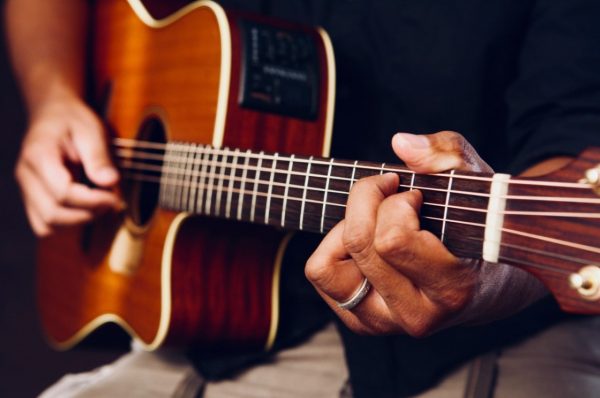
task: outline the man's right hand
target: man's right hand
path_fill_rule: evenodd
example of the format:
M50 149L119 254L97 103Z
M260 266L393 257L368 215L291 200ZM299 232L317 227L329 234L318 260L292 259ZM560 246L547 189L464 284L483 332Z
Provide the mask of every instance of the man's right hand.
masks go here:
M15 175L22 191L26 212L34 232L39 236L48 236L58 227L86 222L90 220L98 213L111 209L122 209L122 201L114 190L119 178L118 173L111 161L102 124L94 112L78 98L69 98L59 101L55 101L38 108L36 113L32 115L29 129L25 137L15 171ZM91 187L77 180L72 171L81 166L87 177L96 187Z

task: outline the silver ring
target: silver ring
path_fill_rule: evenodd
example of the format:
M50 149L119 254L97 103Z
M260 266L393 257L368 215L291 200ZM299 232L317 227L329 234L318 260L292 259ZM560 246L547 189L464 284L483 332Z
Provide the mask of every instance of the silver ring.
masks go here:
M349 299L343 302L336 302L339 307L344 310L350 310L357 306L364 298L368 293L370 291L371 285L366 276L359 287L352 295Z

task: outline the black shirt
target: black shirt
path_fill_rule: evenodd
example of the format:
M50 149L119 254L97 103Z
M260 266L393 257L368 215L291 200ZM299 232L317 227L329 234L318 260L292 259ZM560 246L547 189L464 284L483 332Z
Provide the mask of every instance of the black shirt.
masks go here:
M540 160L555 155L576 155L588 145L600 145L600 1L593 0L222 0L226 7L263 13L280 18L324 27L331 36L336 56L338 82L332 155L339 158L385 161L397 161L390 148L390 139L396 131L423 133L450 130L461 132L497 171L518 172ZM474 355L525 336L559 319L558 311L551 305L537 305L525 315L490 325L474 328L455 328L418 341L407 336L359 337L341 327L354 390L356 396L400 396L415 393L429 386L452 366ZM312 329L321 321L316 314L313 321L290 321L293 330ZM292 267L301 268L308 254L289 256ZM205 363L200 367L206 372L210 364Z

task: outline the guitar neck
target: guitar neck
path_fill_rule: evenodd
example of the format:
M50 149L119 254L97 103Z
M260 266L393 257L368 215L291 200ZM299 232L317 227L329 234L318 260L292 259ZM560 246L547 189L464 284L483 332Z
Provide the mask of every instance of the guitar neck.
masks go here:
M400 176L399 192L417 189L423 193L424 201L421 211L421 227L437 235L451 251L459 256L479 258L483 256L486 226L491 223L488 213L492 183L491 175L459 172L452 172L430 175L419 175L401 166L388 164L280 154L215 148L195 144L181 143L158 144L148 143L141 154L139 141L135 150L130 148L120 149L127 160L122 163L125 177L160 182L159 205L172 210L278 227L290 230L299 230L325 234L344 218L346 202L353 184L363 177L392 172Z

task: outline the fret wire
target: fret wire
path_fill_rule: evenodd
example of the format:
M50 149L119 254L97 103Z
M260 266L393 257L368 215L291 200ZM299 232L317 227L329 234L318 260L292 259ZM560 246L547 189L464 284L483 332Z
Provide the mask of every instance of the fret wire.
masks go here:
M278 153L275 153L275 158L272 163L270 178L268 186L267 199L266 198L265 220L265 224L268 224L270 208L271 200L271 195L272 193L274 180L276 164L277 162Z
M246 179L250 157L246 156L244 160L244 163L242 171L242 178L241 182L239 198L237 215L237 219L241 221L242 215L242 210L243 202L245 187ZM250 153L250 150L247 150L246 153Z
M233 191L233 186L235 174L237 170L237 167L239 155L239 149L235 149L233 159L231 164L231 168L230 177L228 188L226 206L226 218L230 218L231 212L231 207Z
M284 195L282 210L281 221L281 227L285 227L285 219L286 213L287 199L289 191L290 186L291 172L293 168L294 155L291 155L291 156L288 167L288 171L285 184Z
M159 202L167 205L167 189L171 188L163 183L166 182L167 174L166 170L168 166L169 160L169 151L166 151L163 158L163 162L161 166L159 166L160 176L159 175L160 180L159 191Z
M209 170L208 184L209 188L207 192L207 197L205 209L206 214L211 214L211 209L213 192L214 188L214 182L216 171L216 162L212 161ZM213 159L215 161L218 157L218 152L214 150ZM209 158L210 160L210 155Z
M174 167L174 172L172 173L172 177L175 182L173 189L172 206L176 208L179 206L181 196L180 193L182 189L180 182L181 177L180 169L178 168L180 161L179 159L180 155L180 149L179 144L175 144L174 149L173 156L172 156Z
M175 183L177 179L176 165L177 163L176 159L177 153L177 146L176 144L171 147L171 154L170 158L173 171L169 174L167 182L174 182L170 190L170 194L168 199L171 207L176 207L177 188L177 184Z
M451 177L448 184L446 197L444 209L444 221L442 225L441 237L440 241L444 242L445 235L446 221L445 221L447 217L450 198L453 179ZM450 174L453 175L454 171L453 169Z
M216 216L219 216L221 211L222 203L223 183L224 185L226 166L221 166L218 181L216 200ZM224 164L227 164L227 161L229 153L228 149L223 151L223 155L222 159Z
M203 145L200 169L200 175L198 179L200 184L198 194L196 198L196 204L195 209L198 214L203 214L204 202L205 201L204 197L206 189L206 180L207 176L206 169L210 160L209 147Z
M412 191L414 190L414 185L416 174L417 173L413 173L411 177L411 180L409 190Z
M305 206L306 200L307 190L309 179L311 167L311 160L313 159L312 155L309 159L304 186L302 201L301 206L301 210L299 224L299 229L302 230L303 228L303 223Z
M381 168L380 175L383 175L385 170L385 167L386 163L384 163L386 162L382 163Z
M185 163L184 176L183 181L186 186L183 187L183 197L182 204L181 208L189 209L190 201L190 196L191 186L188 185L190 183L192 178L191 169L193 166L193 162L190 162L190 157L192 160L195 155L195 151L186 150L188 151L184 151L185 155Z
M577 189L591 189L590 185L585 183L573 183L554 181L542 181L519 179L513 179L509 180L509 184L532 185L538 186L559 187ZM452 177L458 179L481 181L488 182L493 180L489 177L470 175L457 174ZM392 172L414 174L414 172L400 166L394 166L396 167L386 169L385 171ZM428 174L432 176L449 178L450 174L442 172L441 173ZM314 165L327 165L328 161L324 160L314 160ZM363 169L379 170L379 166L371 166L363 165ZM339 167L352 167L348 164L340 163ZM256 157L258 156L251 152L247 156ZM298 162L307 162L309 161L299 158ZM267 154L264 159L268 159L271 155ZM123 139L114 139L117 140L125 140ZM158 144L159 147L162 144Z
M201 152L198 151L198 147L196 144L193 153L194 164L192 164L191 171L190 180L192 183L195 182L196 177L200 170L200 164L199 160L201 159ZM198 190L192 186L190 190L191 194L190 195L190 200L188 204L188 210L195 213L198 194Z
M329 184L334 158L331 158L329 165L328 170L325 188L322 208L322 212L320 228L320 232L323 233L324 226L324 222L326 210L328 193Z
M253 193L252 197L250 210L251 212L250 217L250 221L254 223L255 216L256 200L260 178L260 174L262 169L262 163L263 159L262 156L265 152L261 151L260 152L261 157L259 157L258 162L256 169L254 181Z
M356 160L353 165L352 169L352 173L351 175L349 191L351 190L353 186L355 181L356 167L358 163L358 160Z

